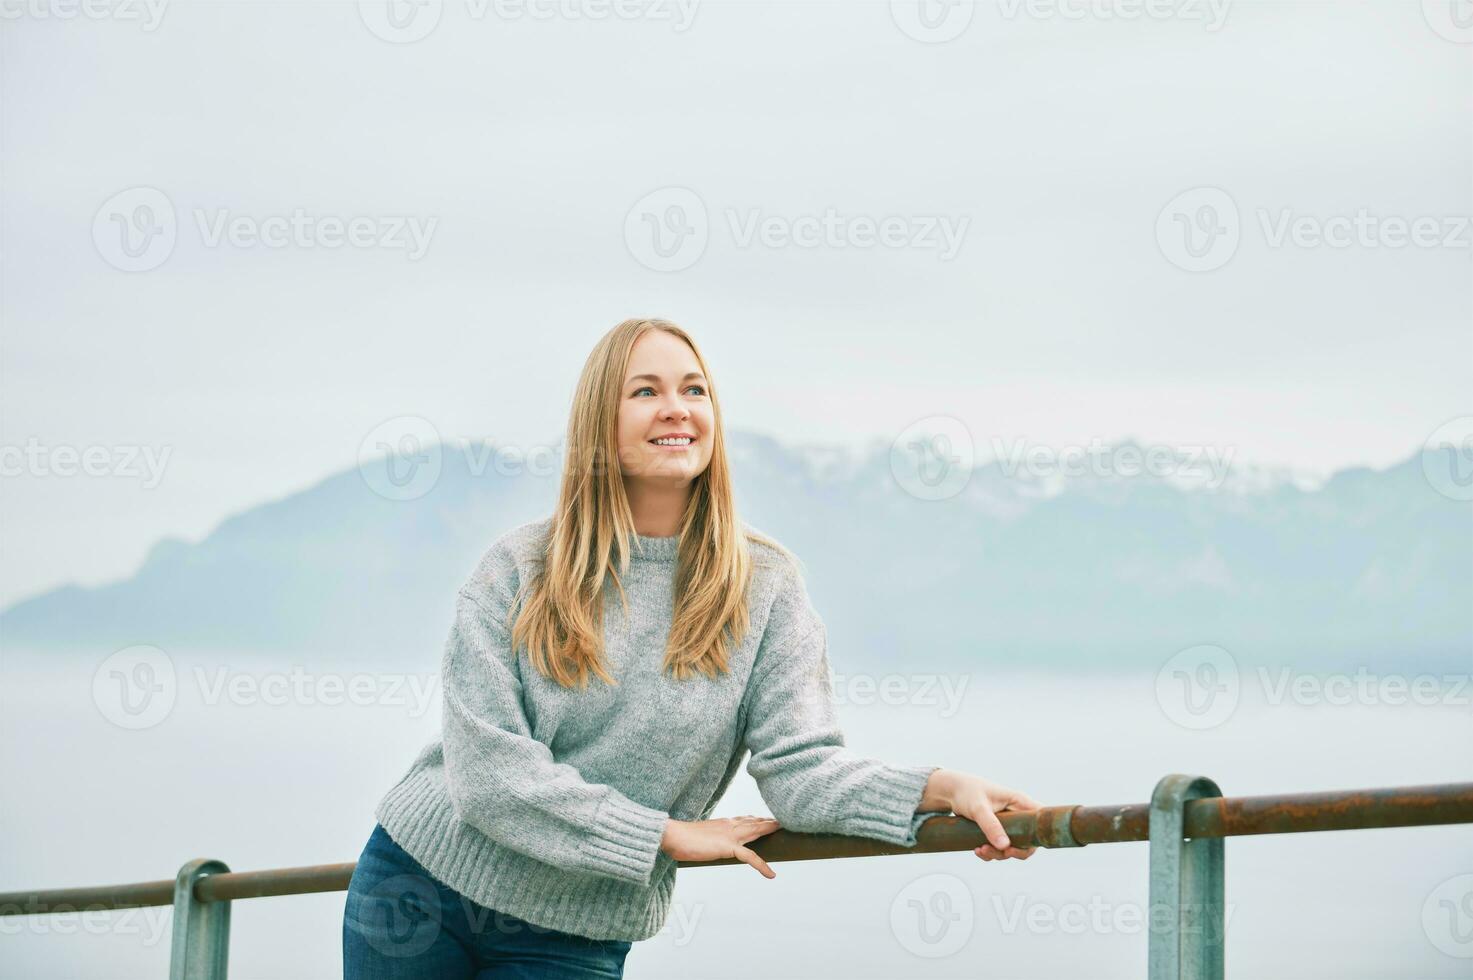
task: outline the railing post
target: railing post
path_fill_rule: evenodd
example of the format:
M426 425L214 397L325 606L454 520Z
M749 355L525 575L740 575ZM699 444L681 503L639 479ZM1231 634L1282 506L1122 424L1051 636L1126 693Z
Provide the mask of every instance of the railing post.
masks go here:
M183 865L178 873L174 890L170 980L226 980L227 972L230 916L230 901L202 902L195 898L194 885L201 878L211 874L228 872L230 868L223 862L211 859L195 859Z
M1206 777L1173 774L1162 777L1153 791L1149 814L1150 882L1150 917L1149 980L1224 980L1224 842L1221 837L1183 840L1185 803L1189 800L1222 796L1217 784Z

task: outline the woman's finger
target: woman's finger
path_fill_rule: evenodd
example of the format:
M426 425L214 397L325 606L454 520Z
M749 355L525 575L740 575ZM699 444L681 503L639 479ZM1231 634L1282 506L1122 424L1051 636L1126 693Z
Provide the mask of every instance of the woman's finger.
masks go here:
M1007 847L1010 842L999 820L989 805L983 807L979 813L973 818L990 844L999 849Z
M767 835L778 829L774 821L772 827L766 824L744 825L740 835L742 844Z
M775 873L768 864L762 858L745 846L738 845L735 850L734 856L755 868L766 877L770 879L775 878Z

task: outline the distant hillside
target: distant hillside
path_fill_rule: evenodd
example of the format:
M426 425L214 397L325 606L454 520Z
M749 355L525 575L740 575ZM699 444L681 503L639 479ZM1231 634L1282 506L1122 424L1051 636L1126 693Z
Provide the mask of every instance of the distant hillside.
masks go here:
M889 450L853 455L785 446L763 436L731 435L742 517L796 550L807 566L810 592L828 624L836 670L919 671L983 665L1056 665L1090 669L1156 665L1180 647L1218 642L1245 660L1355 668L1467 672L1473 654L1473 504L1448 499L1429 487L1419 455L1385 471L1348 469L1309 490L1291 480L1238 474L1218 491L1184 489L1158 478L1076 478L1048 481L1011 476L996 461L978 468L961 494L942 500L922 500L904 490L892 474ZM551 513L557 477L503 476L459 450L445 452L440 478L422 498L396 502L370 490L385 474L348 469L303 492L231 517L198 544L162 541L133 578L98 588L66 587L17 604L0 615L3 645L93 656L139 642L174 650L273 651L429 669L438 663L455 591L484 549L503 529Z

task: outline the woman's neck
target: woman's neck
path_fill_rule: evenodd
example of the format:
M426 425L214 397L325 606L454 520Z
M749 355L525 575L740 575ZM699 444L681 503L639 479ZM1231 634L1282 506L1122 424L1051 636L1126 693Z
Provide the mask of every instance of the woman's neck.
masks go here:
M650 485L644 481L625 480L625 488L637 534L654 537L671 537L678 533L692 490L692 484L666 486Z

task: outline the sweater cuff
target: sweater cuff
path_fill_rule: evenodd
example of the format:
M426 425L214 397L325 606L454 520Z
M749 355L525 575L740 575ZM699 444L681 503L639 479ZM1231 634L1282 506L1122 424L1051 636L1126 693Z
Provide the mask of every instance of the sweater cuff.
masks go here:
M939 811L917 812L931 773L937 770L939 766L904 766L888 765L880 769L872 783L872 800L866 808L868 817L873 820L873 826L866 829L865 834L906 847L914 847L920 825L930 817L944 815Z
M648 885L670 816L665 812L644 806L611 789L597 809L587 837L580 846L580 853L589 871L642 885Z

